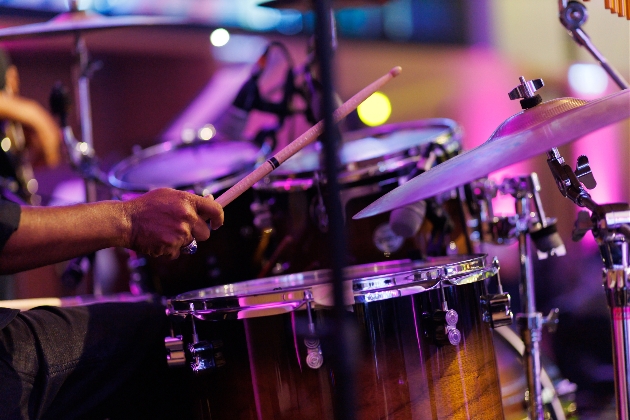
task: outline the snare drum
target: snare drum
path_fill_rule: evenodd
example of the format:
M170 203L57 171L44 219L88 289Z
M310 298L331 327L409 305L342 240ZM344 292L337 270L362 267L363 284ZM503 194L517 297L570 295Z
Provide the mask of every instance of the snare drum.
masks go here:
M494 269L485 267L483 256L442 257L423 262L393 261L348 267L345 272L344 293L349 307L348 316L355 328L353 362L356 366L356 419L421 419L503 419L503 410L491 329L482 320L480 296L485 294L485 279L495 275ZM169 301L168 310L174 319L182 319L184 341L188 350L188 360L194 371L193 406L197 418L214 419L333 419L333 400L335 373L330 363L337 348L332 337L326 335L332 326L332 282L330 270L317 270L232 284L185 293Z
M233 185L250 172L264 157L258 147L248 142L232 141L197 141L189 144L165 142L146 149L122 161L112 168L109 174L109 182L115 189L113 194L120 199L132 198L143 192L160 187L167 187L191 191L200 195L212 194L216 196ZM230 206L230 213L221 229L212 232L212 240L199 243L198 252L193 255L182 255L175 261L145 256L132 259L132 287L144 291L155 291L166 296L173 296L179 293L218 284L255 278L261 264L252 261L259 238L254 226L250 205L253 199L251 190L237 198Z
M407 238L395 234L390 227L389 213L362 220L352 220L352 216L382 195L426 169L457 154L460 149L460 128L450 119L431 119L381 126L344 134L344 142L340 150L339 180L341 201L344 210L348 243L348 263L354 265L371 262L401 259L419 259L427 255L445 255L448 243L464 231L461 227L446 232L448 239L440 238L441 250L429 249L435 241L427 238L433 234L430 222L424 224L424 236L417 234ZM265 257L267 264L261 271L260 277L271 274L292 273L331 267L324 252L330 241L327 234L328 222L324 201L326 186L320 163L321 145L316 143L300 151L254 186L259 200L259 207L267 210L272 233ZM426 219L441 220L449 216L442 205L434 200L428 203Z

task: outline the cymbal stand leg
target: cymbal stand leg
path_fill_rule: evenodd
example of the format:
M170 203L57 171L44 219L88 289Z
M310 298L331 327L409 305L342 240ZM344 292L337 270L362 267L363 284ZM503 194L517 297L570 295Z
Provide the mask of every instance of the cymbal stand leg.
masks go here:
M533 420L544 420L544 413L542 395L542 389L540 377L541 368L539 343L543 324L542 313L536 312L534 282L532 258L530 252L531 240L528 234L529 207L526 196L517 200L518 228L519 234L518 239L519 243L520 271L520 285L521 305L522 313L517 314L517 320L525 347L523 357L529 392L528 404L529 418Z
M582 3L575 1L571 1L567 2L563 0L559 2L559 14L560 20L563 25L569 32L574 40L577 44L586 48L591 55L595 58L611 78L622 90L629 88L629 84L618 71L611 66L605 58L590 40L589 36L585 33L581 27L586 21L588 17L587 9Z

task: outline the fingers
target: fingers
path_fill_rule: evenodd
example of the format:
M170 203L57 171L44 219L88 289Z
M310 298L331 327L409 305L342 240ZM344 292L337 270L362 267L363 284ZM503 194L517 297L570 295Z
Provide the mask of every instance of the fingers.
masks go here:
M224 214L222 206L213 199L215 198L211 195L208 195L204 197L198 197L196 201L197 208L197 212L202 219L209 221L210 225L214 231L224 224Z

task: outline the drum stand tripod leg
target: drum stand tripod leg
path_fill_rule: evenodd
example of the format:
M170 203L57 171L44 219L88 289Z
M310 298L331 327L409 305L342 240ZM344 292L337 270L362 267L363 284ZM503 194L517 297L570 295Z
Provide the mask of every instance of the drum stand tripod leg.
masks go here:
M533 420L544 420L544 414L542 396L542 390L540 378L541 367L539 343L541 338L542 322L542 314L536 311L532 260L530 252L530 240L526 230L521 230L519 234L519 253L521 269L520 288L522 313L517 314L517 320L521 333L521 337L525 346L523 357L529 392L528 403L529 418Z

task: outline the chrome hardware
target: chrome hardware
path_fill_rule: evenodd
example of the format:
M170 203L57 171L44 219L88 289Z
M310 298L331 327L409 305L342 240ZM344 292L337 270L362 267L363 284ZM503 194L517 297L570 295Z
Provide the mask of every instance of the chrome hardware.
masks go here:
M191 368L194 372L201 372L212 368L216 368L225 365L225 360L221 351L216 351L223 347L223 343L222 340L214 340L210 341L202 340L200 342L196 329L194 309L194 303L190 303L192 330L192 338L193 342L188 345L188 351L192 357Z
M591 170L590 164L587 156L582 155L578 157L576 167L575 174L583 185L588 189L593 189L596 187L597 183Z
M542 79L537 79L526 81L524 76L519 77L520 85L516 87L507 94L511 100L522 99L527 99L535 97L535 92L544 86L544 83Z
M169 367L177 367L185 365L186 358L185 357L184 346L182 336L177 336L175 337L165 337L165 344L167 363Z
M495 269L497 274L498 292L497 294L489 294L481 296L480 300L483 309L484 309L482 317L483 321L489 323L492 329L502 326L511 325L513 321L513 314L511 310L511 296L507 293L503 293L502 285L499 272L500 266L498 258L495 256L493 259L492 264Z
M307 348L306 365L313 369L317 369L322 366L324 361L319 338L315 337L315 326L313 322L311 301L309 300L306 306L308 319L309 337L304 338L304 343ZM309 291L307 297L308 299L312 299L312 296Z

